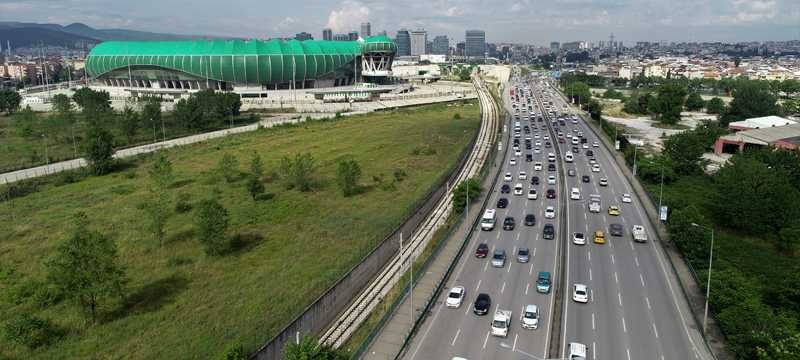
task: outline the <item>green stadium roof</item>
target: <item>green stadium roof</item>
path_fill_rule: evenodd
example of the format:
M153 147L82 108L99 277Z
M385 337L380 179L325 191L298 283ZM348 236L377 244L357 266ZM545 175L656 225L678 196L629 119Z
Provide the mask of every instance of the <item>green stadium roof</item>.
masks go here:
M395 53L396 45L387 36L377 36L358 41L278 40L207 40L185 41L110 41L102 43L93 48L86 60L86 70L91 77L99 77L111 71L132 66L151 66L180 71L200 78L237 83L268 84L319 78L347 65L364 52L374 52Z

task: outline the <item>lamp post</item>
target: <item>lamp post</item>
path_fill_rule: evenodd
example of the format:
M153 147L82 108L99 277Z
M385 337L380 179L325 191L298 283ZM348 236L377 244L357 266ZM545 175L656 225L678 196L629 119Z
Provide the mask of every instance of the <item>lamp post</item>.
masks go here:
M713 228L697 224L698 223L691 223L692 226L697 227L704 228L710 230L711 234L711 240L709 258L709 263L707 280L707 284L705 304L703 322L703 334L705 335L707 331L707 324L708 310L710 291L710 286L712 266L713 257L714 237L714 232Z
M638 147L635 143L634 146L634 150L633 169L633 176L636 176L637 172L636 160L637 154L637 149Z

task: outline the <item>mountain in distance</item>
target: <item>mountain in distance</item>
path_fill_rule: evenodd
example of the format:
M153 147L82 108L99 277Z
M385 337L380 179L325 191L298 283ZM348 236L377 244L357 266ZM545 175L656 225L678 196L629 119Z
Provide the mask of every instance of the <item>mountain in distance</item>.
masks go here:
M181 40L211 38L207 36L170 34L121 29L95 29L85 24L75 23L65 26L57 24L46 24L19 22L0 22L0 41L5 48L7 40L11 42L12 47L17 48L41 45L51 46L80 47L109 40Z

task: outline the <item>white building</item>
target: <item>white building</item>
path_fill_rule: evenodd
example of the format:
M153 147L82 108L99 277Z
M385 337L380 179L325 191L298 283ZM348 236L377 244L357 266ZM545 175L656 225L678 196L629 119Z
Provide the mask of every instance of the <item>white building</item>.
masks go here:
M417 56L421 55L426 54L427 34L426 30L416 30L410 32L411 56Z

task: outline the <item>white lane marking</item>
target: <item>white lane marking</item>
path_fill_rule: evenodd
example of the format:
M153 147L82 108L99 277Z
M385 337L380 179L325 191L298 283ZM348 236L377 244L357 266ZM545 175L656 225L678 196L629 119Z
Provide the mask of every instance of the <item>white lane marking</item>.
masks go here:
M636 266L638 267L640 266L639 263L638 256L634 256L636 257L634 258Z
M592 345L592 356L593 360L596 359L596 344L593 340Z
M594 311L591 315L592 321L592 330L595 330L596 329L595 322L595 315Z
M504 292L504 290L506 283L504 282L502 286L500 291L502 295L502 293Z
M626 334L627 333L627 329L625 320L624 316L620 319L622 319L623 330Z
M620 306L621 307L622 307L621 292L618 292L618 299Z
M652 310L649 299L649 297L645 297L646 303L649 310Z
M627 360L630 360L631 359L630 354L630 349L628 348L626 348Z
M611 254L611 260L612 264L615 264L615 258L614 254Z
M482 348L485 349L486 347L486 346L490 332L488 331L487 331L484 342Z
M509 264L507 271L507 273L510 273L510 270L513 264L513 261L510 261Z
M592 271L590 267L589 270L589 280L592 281Z
M512 348L512 352L516 351L516 346L518 338L518 334L515 334L515 336Z
M515 240L515 241L519 241L520 235L520 233L517 233Z
M528 294L529 288L530 283L527 283L526 286L524 294L525 293L526 296Z
M460 333L461 329L459 328L457 331L457 332L454 337L451 343L451 346L455 346L454 345Z
M488 267L489 262L488 259L485 263L485 265L483 271L483 272L487 272L486 271Z
M636 251L635 250L634 246L632 242L628 242L630 246L632 251Z
M533 264L530 265L529 275L532 275L533 268Z
M655 335L655 338L659 338L659 336L655 323L652 323L653 330Z
M497 232L496 239L497 240L499 240L501 235L501 232Z
M615 282L618 284L619 283L618 279L618 275L616 271L614 273Z
M589 252L591 251L587 252L588 261L591 262L591 252Z
M476 286L475 291L477 293L480 287L482 280L483 279L479 279L479 281Z
M640 280L642 287L645 287L645 285L642 274L641 273L639 274Z
M535 246L533 250L533 254L534 258L536 256L536 252L537 248ZM537 235L537 239L538 241L538 237ZM532 265L531 266L532 268Z

